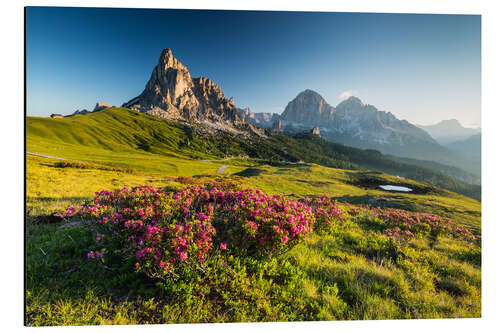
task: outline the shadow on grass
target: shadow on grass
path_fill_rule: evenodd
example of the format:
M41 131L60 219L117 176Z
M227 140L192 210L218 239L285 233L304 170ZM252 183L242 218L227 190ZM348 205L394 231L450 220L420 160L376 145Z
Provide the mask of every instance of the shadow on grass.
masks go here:
M347 195L339 196L332 197L330 198L339 202L344 202L355 205L368 205L372 207L389 208L401 209L411 211L417 211L418 207L413 204L414 203L409 202L407 197L401 196L384 196L366 195L358 196Z
M419 184L407 182L405 178L400 178L396 181L393 179L389 180L385 178L381 172L368 171L364 172L347 172L349 179L348 183L355 186L368 189L379 189L380 191L379 185L390 185L407 187L413 190L407 194L417 194L440 195L444 194L444 191L434 186L423 184Z
M260 174L264 172L264 170L257 168L256 168L251 167L239 172L238 172L234 174L235 176L246 177L256 177L260 175Z

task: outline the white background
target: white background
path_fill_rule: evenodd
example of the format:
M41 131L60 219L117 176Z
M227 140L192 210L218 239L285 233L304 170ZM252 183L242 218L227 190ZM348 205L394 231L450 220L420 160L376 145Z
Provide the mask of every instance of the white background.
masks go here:
M500 331L500 262L499 258L500 228L500 204L497 200L500 185L498 181L500 142L500 101L499 63L500 19L497 1L443 1L438 0L400 1L370 0L328 1L254 1L237 3L233 1L153 1L149 0L133 1L126 0L118 1L3 1L0 8L1 28L0 67L1 97L0 118L1 148L0 157L1 175L0 206L1 210L0 221L0 326L7 332L20 330L65 331L130 331L135 330L181 332L201 331L208 332L241 332L290 330L297 331L402 332L481 332ZM483 302L481 319L360 321L344 322L225 324L177 325L36 328L23 328L23 247L24 237L23 233L24 135L24 20L23 7L28 5L51 6L128 7L162 8L237 9L329 11L415 13L482 14L482 99L483 213L482 229L483 241Z

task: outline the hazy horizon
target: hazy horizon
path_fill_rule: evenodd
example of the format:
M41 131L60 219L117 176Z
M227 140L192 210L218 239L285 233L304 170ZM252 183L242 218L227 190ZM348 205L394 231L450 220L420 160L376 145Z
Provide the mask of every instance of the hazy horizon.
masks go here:
M289 101L306 88L316 91L333 107L349 95L358 96L363 102L419 125L428 125L449 119L457 119L464 127L481 127L481 19L479 15L387 14L306 12L223 11L42 7L27 7L27 115L32 116L47 116L53 113L69 114L78 109L92 109L97 101L118 106L141 93L163 48L171 48L174 54L190 71L194 77L203 76L210 78L221 87L227 97L234 97L235 105L241 108L249 107L254 112L281 113Z

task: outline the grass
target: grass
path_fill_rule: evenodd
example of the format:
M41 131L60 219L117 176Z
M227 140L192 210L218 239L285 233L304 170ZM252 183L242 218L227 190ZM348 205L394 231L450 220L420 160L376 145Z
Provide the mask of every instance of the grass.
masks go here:
M125 270L118 274L88 263L85 255L95 239L93 232L85 228L61 229L59 224L37 222L36 216L53 212L92 197L94 191L144 184L175 189L188 185L177 181L175 177L94 169L70 168L56 168L59 161L28 156L28 168L27 273L27 323L34 326L52 325L129 324L208 322L300 320L337 320L366 319L480 317L481 265L480 248L454 239L441 239L433 249L425 240L415 241L402 250L401 259L395 261L390 257L373 255L365 226L354 222L329 234L313 235L300 244L287 256L261 269L270 271L267 278L259 277L254 267L263 263L242 263L236 269L241 276L215 300L208 300L201 297L173 297L162 294L160 288L147 278L134 276ZM270 192L283 192L296 196L325 194L345 198L347 193L355 201L364 198L382 196L390 201L399 200L404 204L423 206L432 201L425 211L444 212L447 200L451 206L467 205L468 198L447 192L437 203L433 196L419 195L396 195L372 189L364 189L350 184L351 176L344 171L312 165L284 167L264 166L257 177L225 176L225 180L239 181L243 186L256 186ZM213 175L191 178L197 181L212 179ZM189 288L202 288L200 284L193 283Z
M92 198L95 191L145 184L168 189L178 189L188 185L217 179L260 189L269 193L282 193L294 198L326 195L354 204L399 208L449 217L477 233L481 233L481 203L474 199L429 185L381 173L331 168L311 163L264 163L260 159L242 158L224 159L221 155L200 148L195 138L184 146L187 132L171 124L151 119L150 139L159 144L147 150L135 136L140 130L133 112L116 124L115 114L102 112L86 126L88 120L80 115L64 119L28 119L27 151L67 158L70 162L27 155L27 203L26 238L27 292L26 325L33 326L258 321L388 319L407 318L460 318L481 316L481 245L442 235L436 241L420 237L395 248L368 222L352 218L326 232L312 234L290 252L281 257L262 261L246 258L228 258L228 266L210 270L203 278L191 277L170 286L134 273L132 266L111 270L88 260L86 254L95 242L95 232L86 227L60 228L62 223L39 218ZM379 183L411 186L417 193L391 193L376 188ZM79 131L51 130L70 121ZM113 120L116 127L107 132L99 123ZM229 165L224 176L216 173L225 164ZM122 131L127 138L116 138L114 131ZM161 132L169 134L158 141Z

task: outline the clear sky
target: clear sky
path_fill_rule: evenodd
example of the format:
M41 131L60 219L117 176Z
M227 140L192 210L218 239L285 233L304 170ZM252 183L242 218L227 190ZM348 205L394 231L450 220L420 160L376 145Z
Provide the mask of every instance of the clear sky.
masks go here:
M429 124L456 117L464 126L480 126L481 92L481 17L476 15L429 15L289 12L165 10L85 8L30 7L27 11L27 113L31 116L45 116L55 113L69 114L78 109L92 109L97 101L118 106L141 93L163 48L171 48L174 54L190 71L193 77L206 76L221 86L227 98L233 96L237 107L250 107L252 111L281 113L288 102L304 89L312 89L321 94L334 107L346 96L353 94L365 102L416 124Z

